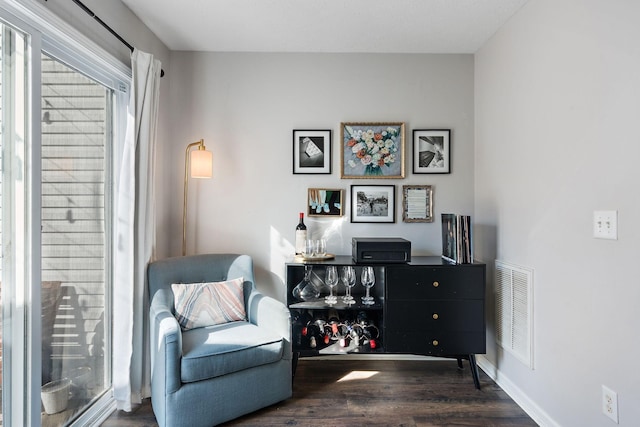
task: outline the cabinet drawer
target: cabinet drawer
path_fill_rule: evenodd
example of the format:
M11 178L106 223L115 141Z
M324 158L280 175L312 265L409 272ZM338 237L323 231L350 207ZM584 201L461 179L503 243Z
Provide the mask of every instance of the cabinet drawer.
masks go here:
M483 264L476 265L471 264L467 265L460 265L429 267L403 266L393 266L387 268L386 296L388 300L408 299L412 300L419 299L453 299L457 298L480 299L484 298L485 269Z
M387 301L387 329L403 330L401 329L412 330L463 331L485 331L484 302L480 300L435 300L419 301L401 300L399 301Z
M482 354L486 353L485 332L455 332L439 333L434 331L424 330L407 330L401 331L387 332L385 338L385 347L388 352L397 353L405 353L440 356L470 354Z

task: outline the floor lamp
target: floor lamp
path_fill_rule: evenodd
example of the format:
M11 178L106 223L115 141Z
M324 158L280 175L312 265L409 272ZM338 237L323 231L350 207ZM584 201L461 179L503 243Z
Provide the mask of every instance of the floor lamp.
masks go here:
M187 146L185 153L185 165L184 188L183 219L182 257L186 255L186 232L188 191L189 171L192 178L212 178L212 153L206 149L203 138L199 141L191 143ZM199 148L194 151L190 151L194 146Z

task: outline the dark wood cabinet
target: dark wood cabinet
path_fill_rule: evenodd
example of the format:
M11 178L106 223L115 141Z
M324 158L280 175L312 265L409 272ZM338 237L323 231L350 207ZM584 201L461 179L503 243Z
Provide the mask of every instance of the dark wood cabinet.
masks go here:
M475 385L479 389L479 382L475 354L484 354L486 350L485 309L485 286L486 266L480 263L468 264L451 264L438 257L412 257L412 262L399 264L375 264L376 284L371 291L377 302L371 306L364 306L359 301L364 289L360 284L360 271L363 264L355 264L350 256L338 256L334 260L308 263L314 271L313 277L318 285L322 285L324 269L326 265L355 266L358 277L357 285L353 290L357 303L351 306L341 303L327 306L322 298L314 301L296 301L292 295L292 290L304 277L304 264L293 262L286 265L287 298L293 321L292 330L295 357L325 354L356 353L403 353L457 358L460 367L463 359L469 361ZM369 326L371 332L361 342L346 344L338 338L360 324ZM313 339L313 344L302 332L308 333L311 326L319 336ZM344 294L344 287L339 286L340 295ZM319 327L324 327L327 333L323 334Z

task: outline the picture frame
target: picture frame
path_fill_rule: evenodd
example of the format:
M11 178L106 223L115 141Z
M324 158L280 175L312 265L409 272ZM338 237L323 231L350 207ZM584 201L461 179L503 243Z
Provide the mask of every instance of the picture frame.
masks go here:
M389 179L400 179L405 177L405 122L342 122L340 126L340 152L341 156L340 171L342 179L374 178Z
M395 185L351 185L351 223L395 223Z
M403 222L412 223L426 223L434 221L433 214L433 190L431 185L403 185Z
M450 129L419 129L413 130L413 174L447 174L451 172L451 152L450 147L451 133Z
M293 174L331 174L332 157L331 142L332 130L311 130L293 129Z
M308 188L307 207L307 217L339 217L343 216L344 200L344 189L339 189L313 188Z

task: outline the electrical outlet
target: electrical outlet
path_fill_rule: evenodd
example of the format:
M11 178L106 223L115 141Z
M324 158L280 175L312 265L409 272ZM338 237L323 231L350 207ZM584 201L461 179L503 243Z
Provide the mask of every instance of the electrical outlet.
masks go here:
M617 240L617 211L613 210L614 211L594 211L593 220L593 228L594 226L593 234L595 238Z
M604 385L602 385L602 412L606 415L616 423L618 423L618 406L617 393L610 389Z

